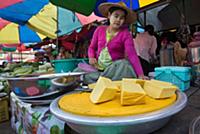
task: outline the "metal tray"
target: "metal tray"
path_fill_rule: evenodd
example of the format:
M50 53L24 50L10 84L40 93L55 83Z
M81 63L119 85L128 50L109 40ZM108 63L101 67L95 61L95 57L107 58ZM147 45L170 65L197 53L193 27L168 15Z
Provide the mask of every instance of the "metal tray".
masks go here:
M54 99L50 100L52 99L48 100L22 100L23 102L32 104L34 106L46 105L50 104L53 100Z
M93 117L78 115L62 111L59 107L58 105L58 101L60 97L53 101L50 106L50 110L55 116L64 121L73 129L79 133L84 134L123 134L147 134L152 132L162 127L167 123L171 116L177 113L183 109L186 105L187 101L187 99L186 95L182 92L178 91L177 94L177 99L175 103L167 107L157 111L151 112L145 114L141 114L132 116L108 117Z
M4 79L9 80L28 80L43 79L51 79L60 77L69 76L80 76L85 74L85 72L68 72L66 73L61 73L47 74L42 75L34 76L29 75L21 77L0 77L0 79L3 79L6 80Z

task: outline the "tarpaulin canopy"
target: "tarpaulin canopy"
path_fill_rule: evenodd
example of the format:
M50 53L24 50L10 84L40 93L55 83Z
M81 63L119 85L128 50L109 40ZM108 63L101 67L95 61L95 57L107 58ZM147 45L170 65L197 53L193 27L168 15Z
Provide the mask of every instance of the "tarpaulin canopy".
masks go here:
M23 43L30 43L41 42L46 36L43 35L32 30L25 25L20 25L4 20L0 18L0 44L6 44Z
M200 13L199 15L200 10L199 5L200 5L200 1L198 0L172 0L169 5L165 7L161 10L158 13L158 17L162 24L163 29L167 29L172 28L179 27L181 23L182 16L184 16L185 22L185 23L189 25L193 25L200 24Z
M168 3L161 6L156 7L149 10L145 10L145 12L138 13L138 19L140 23L141 23L143 27L146 25L150 24L154 26L154 30L157 31L161 30L162 28L162 24L157 16L158 16L158 12L168 5L168 4Z
M73 12L69 10L52 5L48 0L24 0L24 1L5 8L0 9L0 17L1 17L7 20L23 25L27 24L30 28L43 34L49 37L50 38L55 38L58 36L69 33L75 29L80 28L81 26L86 24L85 22L81 22L81 21L74 12ZM87 23L90 23L99 18L96 17L89 17Z
M139 18L140 22L144 25L145 23L154 25L156 31L160 31L167 30L180 27L182 18L184 15L185 20L185 24L191 25L195 25L200 24L200 14L197 13L200 12L200 7L199 9L200 1L198 0L172 0L169 2L165 2L164 4L160 5L160 4L154 8L145 10L145 13L141 12L140 14L139 12ZM144 14L146 14L146 16L144 17ZM147 19L145 21L144 18Z

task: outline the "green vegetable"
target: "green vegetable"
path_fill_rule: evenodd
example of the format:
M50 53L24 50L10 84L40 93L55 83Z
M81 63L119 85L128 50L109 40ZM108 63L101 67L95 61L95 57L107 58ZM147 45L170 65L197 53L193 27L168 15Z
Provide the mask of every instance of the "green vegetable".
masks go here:
M50 130L50 134L60 134L60 129L57 125L53 125Z

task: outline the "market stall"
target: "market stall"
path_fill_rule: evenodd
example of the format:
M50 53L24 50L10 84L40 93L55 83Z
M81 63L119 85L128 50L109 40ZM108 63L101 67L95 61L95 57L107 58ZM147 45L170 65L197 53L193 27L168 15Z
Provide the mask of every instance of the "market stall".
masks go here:
M119 81L104 80L93 84L93 86L84 84L83 80L86 74L91 72L87 71L83 73L71 73L79 64L80 62L87 63L88 61L86 53L89 41L96 27L90 27L93 25L81 26L93 22L94 18L89 21L84 17L59 7L54 6L48 1L44 1L29 17L16 20L16 16L7 14L11 16L4 16L3 11L9 12L9 8L0 11L0 15L17 23L27 24L31 28L40 32L52 39L38 45L40 48L43 44L48 45L52 43L56 44L61 53L57 54L58 58L50 63L43 61L38 61L29 64L21 63L14 66L10 66L2 71L6 71L2 79L6 79L10 85L11 92L10 96L11 110L11 118L12 128L18 133L26 134L27 133L68 133L67 126L73 133L94 134L141 133L149 133L157 130L165 125L169 121L170 117L182 110L186 106L187 98L184 92L190 87L190 68L179 68L173 67L156 69L153 78L158 80L123 79ZM62 58L64 49L74 53L66 59ZM67 22L59 19L66 17L71 18L67 28L61 27L66 24L61 22ZM38 18L41 18L50 22L41 23ZM49 19L43 18L43 15L49 17L50 13L54 14ZM26 1L22 1L20 6L27 5ZM47 24L48 28L40 29ZM45 52L39 55L44 56ZM157 2L157 0L152 0L152 2ZM81 27L83 29L74 30ZM92 4L96 4L95 0ZM131 3L128 5L132 7ZM166 82L158 81L161 80ZM77 53L81 51L82 53Z
M59 73L61 74L45 75L36 75L30 76L32 75L23 74L23 76L29 76L27 77L8 77L4 76L4 77L0 79L7 79L9 86L12 91L10 94L11 120L11 125L13 129L14 129L16 133L24 133L22 134L31 133L64 133L64 122L60 120L51 114L49 109L49 105L55 98L64 94L67 92L73 91L78 85L78 81L79 77L82 73ZM51 80L57 77L65 77L70 79L64 81L68 81L68 83L64 85L50 85ZM6 105L2 105L0 110L3 110L5 108L7 116L1 111L0 117L2 122L9 119L8 114L8 102ZM1 98L1 104L2 102L3 101ZM25 85L22 83L26 83ZM22 75L22 71L21 74Z

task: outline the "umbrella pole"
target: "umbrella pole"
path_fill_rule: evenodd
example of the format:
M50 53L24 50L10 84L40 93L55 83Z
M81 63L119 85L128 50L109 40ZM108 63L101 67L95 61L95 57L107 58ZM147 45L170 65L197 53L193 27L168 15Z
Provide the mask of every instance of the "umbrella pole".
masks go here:
M130 27L131 33L133 36L134 28L134 24L131 24ZM130 9L133 10L132 5L132 0L129 0Z
M146 26L146 11L144 11L144 26Z
M12 64L13 60L13 53L11 51L10 56L10 61Z
M58 49L59 51L59 46L58 48L59 42L58 38L59 34L58 36L59 25L59 21L58 23L59 17L59 9L57 5L57 21L56 26L57 24L56 37L57 35L56 42L56 51L59 52Z

